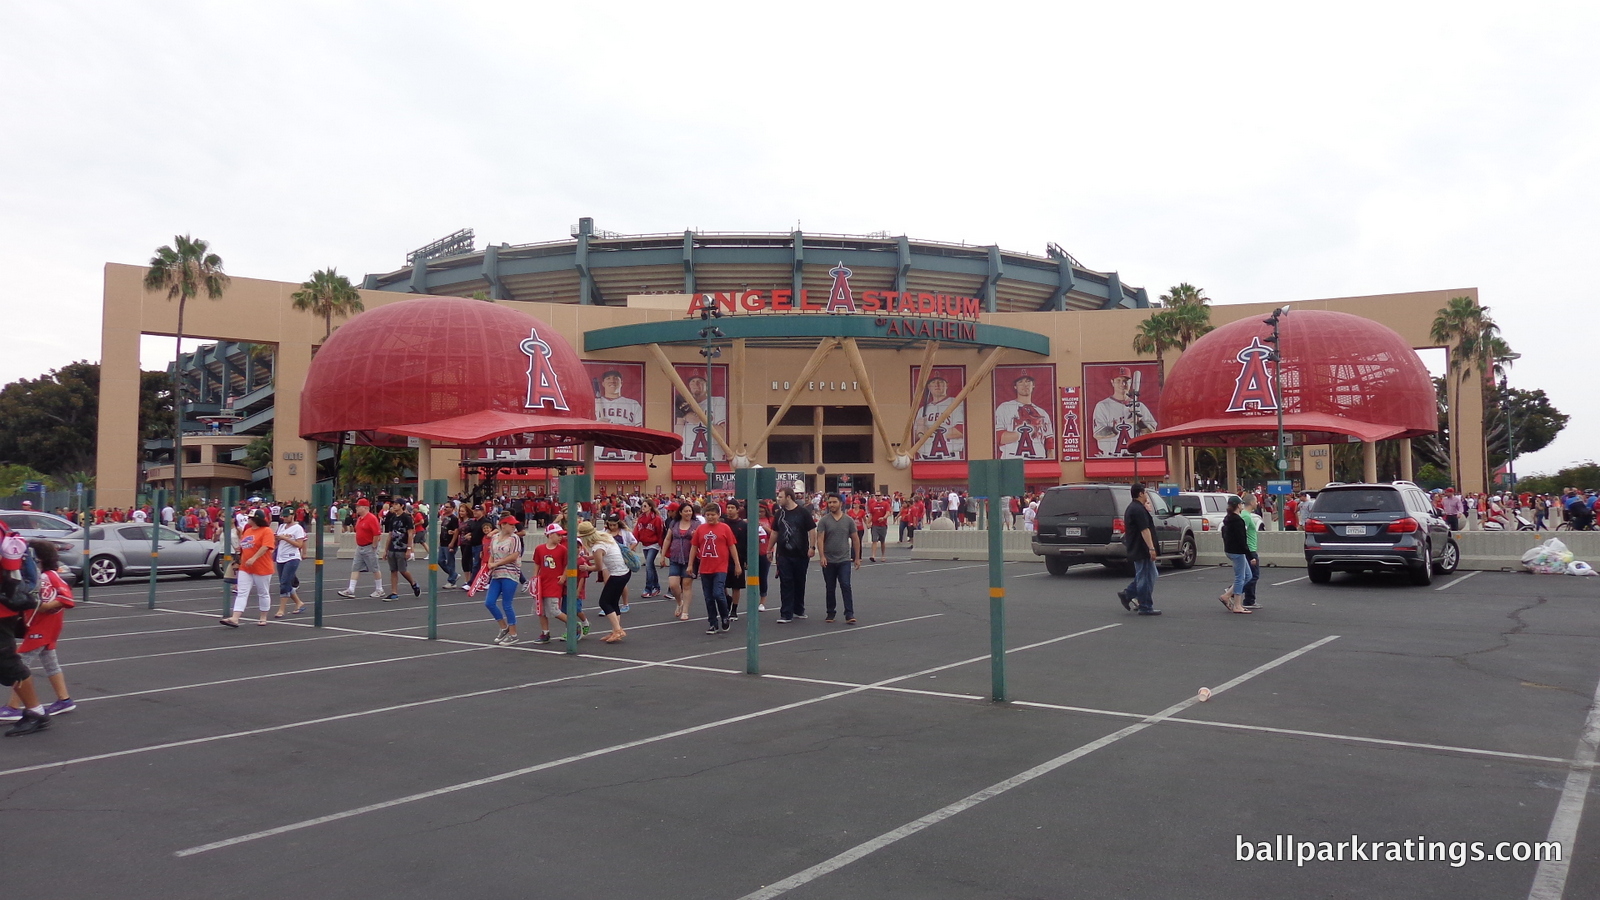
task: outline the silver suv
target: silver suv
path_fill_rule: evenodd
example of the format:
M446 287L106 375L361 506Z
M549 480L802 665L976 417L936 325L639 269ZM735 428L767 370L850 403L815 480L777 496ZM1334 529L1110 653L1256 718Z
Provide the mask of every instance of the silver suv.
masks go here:
M1415 585L1429 585L1434 574L1450 574L1459 565L1459 549L1444 519L1436 513L1428 496L1415 483L1400 481L1384 484L1331 484L1318 493L1304 520L1304 551L1311 583L1328 584L1334 571L1406 571Z

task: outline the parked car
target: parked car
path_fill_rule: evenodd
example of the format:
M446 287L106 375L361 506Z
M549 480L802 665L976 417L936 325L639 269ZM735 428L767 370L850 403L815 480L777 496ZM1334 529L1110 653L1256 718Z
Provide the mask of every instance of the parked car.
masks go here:
M1334 571L1406 571L1414 584L1429 585L1434 574L1449 574L1458 567L1460 551L1449 528L1420 487L1410 482L1399 481L1385 484L1332 484L1319 492L1308 516L1303 520L1304 548L1311 583L1328 584Z
M1131 501L1130 486L1125 484L1072 484L1047 489L1040 502L1032 544L1033 554L1044 557L1048 573L1062 576L1072 564L1099 563L1109 568L1126 569L1131 568L1123 542L1125 527L1123 513ZM1198 554L1191 519L1170 508L1164 499L1152 491L1154 530L1160 560L1171 562L1176 568L1188 568L1194 564Z
M1219 492L1184 492L1175 497L1173 505L1177 511L1189 518L1191 524L1197 525L1200 532L1221 531L1222 520L1226 517L1228 499L1235 495Z
M109 585L124 575L148 575L150 568L150 552L156 526L137 523L122 523L90 527L90 556L87 569L89 580L94 586ZM217 542L203 541L162 526L159 530L159 573L181 573L196 578L209 574L221 575L222 547ZM59 539L58 546L68 543L78 555L78 567L73 570L81 582L83 575L81 552L83 533L79 530ZM69 551L62 549L63 561L72 566L67 558Z
M29 538L55 538L78 530L78 526L70 521L58 515L28 510L0 510L0 519L9 529Z

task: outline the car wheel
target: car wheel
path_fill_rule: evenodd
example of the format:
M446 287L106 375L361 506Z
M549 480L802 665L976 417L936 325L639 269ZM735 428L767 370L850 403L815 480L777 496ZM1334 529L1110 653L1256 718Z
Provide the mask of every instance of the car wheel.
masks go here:
M1433 578L1433 567L1431 563L1431 548L1425 548L1425 555L1421 561L1410 569L1410 578L1413 585L1422 586L1431 585Z
M1440 559L1434 566L1434 571L1442 575L1449 575L1457 569L1460 559L1460 552L1457 543L1452 539L1448 539L1446 547Z
M1179 556L1174 561L1174 568L1179 569L1188 569L1195 565L1198 554L1196 543L1192 535L1186 534L1183 540Z
M208 573L216 577L221 578L223 575L223 564L221 559L219 556L214 562Z
M1332 573L1330 569L1320 566L1312 565L1308 567L1308 576L1311 583L1316 584L1326 584L1330 582Z
M99 556L92 559L89 566L89 579L94 586L102 586L111 584L120 578L123 566L115 559L108 556Z
M1055 555L1049 555L1044 557L1046 568L1048 573L1053 576L1062 576L1066 574L1070 566L1068 562L1062 557Z

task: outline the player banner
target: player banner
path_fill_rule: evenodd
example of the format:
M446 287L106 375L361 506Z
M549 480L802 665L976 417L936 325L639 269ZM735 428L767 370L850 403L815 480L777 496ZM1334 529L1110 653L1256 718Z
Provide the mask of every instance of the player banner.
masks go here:
M1053 461L1056 456L1057 431L1053 405L1049 400L1055 393L1055 370L1053 364L1036 365L1005 365L994 368L991 380L994 415L994 458Z
M674 363L674 369L709 418L711 424L726 441L728 434L728 399L729 371L727 365L711 365L711 384L706 384L707 367L703 365ZM683 444L674 454L674 462L705 462L708 451L713 462L726 462L726 455L682 396L674 390L672 430L683 438Z
M584 360L583 363L594 394L596 419L611 424L644 427L645 363L633 362ZM612 448L602 448L597 451L596 462L643 462L643 454L635 451L625 451Z
M1077 386L1065 386L1060 388L1061 441L1061 460L1065 462L1079 462L1083 460L1083 442L1080 422L1081 416L1081 389Z
M1086 439L1089 459L1132 459L1135 455L1127 449L1129 441L1158 429L1161 390L1158 364L1129 362L1083 364L1083 386L1086 404L1091 404ZM1155 445L1137 454L1140 459L1164 459L1164 448Z
M933 428L933 435L921 445L913 461L924 462L937 461L941 462L966 461L967 455L965 401L954 407L954 411L935 430L934 425L953 406L955 396L963 389L965 381L965 366L934 366L922 397L912 397L915 413L913 432L913 445ZM921 366L910 366L911 391L915 392L920 373Z

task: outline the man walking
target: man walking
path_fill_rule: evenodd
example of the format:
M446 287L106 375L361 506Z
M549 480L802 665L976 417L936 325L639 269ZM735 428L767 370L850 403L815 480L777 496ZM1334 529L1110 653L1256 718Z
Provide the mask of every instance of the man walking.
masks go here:
M861 545L860 534L853 519L844 514L840 495L829 493L826 502L827 510L818 520L814 537L824 577L826 592L826 623L835 622L836 604L836 591L842 593L845 621L853 626L857 622L854 611L851 578L853 571L861 566Z
M363 498L357 502L354 527L356 555L350 575L347 589L337 593L341 597L354 598L359 574L363 572L372 572L374 579L374 589L371 596L378 599L387 596L378 563L376 542L382 531L382 524L371 511L369 500Z
M778 623L788 623L797 618L806 618L804 598L806 577L811 557L816 554L810 534L815 527L811 512L797 503L795 492L787 487L778 491L778 508L773 515L773 528L776 539L775 553L779 575L781 605Z
M888 519L893 507L887 495L876 494L868 501L867 510L871 532L869 554L871 561L877 562L880 558L887 562L886 538L888 529Z
M1250 569L1250 575L1245 587L1242 603L1243 609L1254 610L1258 608L1256 593L1260 575L1260 567L1258 549L1259 533L1262 529L1262 518L1258 511L1255 497L1247 495L1244 499L1244 504L1241 514L1246 526L1246 535L1248 551L1246 556Z
M1123 590L1118 592L1118 598L1126 610L1134 611L1136 603L1138 615L1157 616L1162 612L1153 608L1153 587L1158 575L1157 568L1158 546L1153 537L1153 520L1144 483L1134 483L1131 487L1131 501L1123 515L1125 526L1124 542L1129 562L1134 566L1134 580Z

